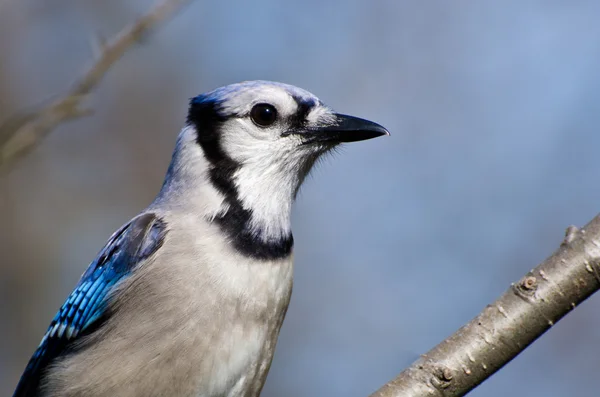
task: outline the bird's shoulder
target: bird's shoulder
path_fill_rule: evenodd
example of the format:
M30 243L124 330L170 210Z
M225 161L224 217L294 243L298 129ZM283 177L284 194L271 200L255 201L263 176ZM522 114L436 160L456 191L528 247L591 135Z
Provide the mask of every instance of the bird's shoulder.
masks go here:
M44 370L53 360L73 347L72 342L95 331L110 316L109 301L109 294L113 287L131 273L139 263L153 255L164 242L167 231L167 224L161 216L153 212L147 212L139 215L116 231L109 239L96 258L89 266L74 289L53 319L40 344L28 363L13 397L36 396Z

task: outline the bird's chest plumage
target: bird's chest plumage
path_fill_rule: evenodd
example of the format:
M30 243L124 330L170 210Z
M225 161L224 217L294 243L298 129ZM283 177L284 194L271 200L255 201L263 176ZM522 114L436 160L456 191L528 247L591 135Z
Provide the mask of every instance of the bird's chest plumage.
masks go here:
M75 396L79 395L137 397L141 396L198 397L257 397L261 391L274 352L277 339L290 298L292 286L292 257L275 261L257 261L226 251L231 248L209 238L195 238L189 233L171 232L160 253L153 261L140 265L146 267L145 271L135 273L118 287L118 299L110 319L88 344L78 352L66 357L49 376L50 387L58 393L48 396Z
M188 370L189 378L195 389L194 396L254 397L260 393L273 356L277 339L291 295L293 266L291 257L280 260L262 261L237 254L227 246L207 248L205 239L191 244L197 250L188 250L182 262L169 264L180 269L171 284L178 287L180 296L174 300L170 310L177 311L183 328L190 332L183 333L173 342L181 360L190 363Z
M199 366L199 377L202 381L198 396L221 395L232 397L258 396L263 384L274 353L278 335L289 303L292 285L292 265L291 260L269 268L252 269L256 264L237 263L233 265L245 269L229 276L230 280L221 280L220 291L216 292L217 298L213 302L217 303L213 306L216 319L213 324L207 328L198 324L196 330L200 336L208 330L212 341L211 346L195 346L197 355L203 357L203 361ZM198 306L198 316L205 319L205 312Z

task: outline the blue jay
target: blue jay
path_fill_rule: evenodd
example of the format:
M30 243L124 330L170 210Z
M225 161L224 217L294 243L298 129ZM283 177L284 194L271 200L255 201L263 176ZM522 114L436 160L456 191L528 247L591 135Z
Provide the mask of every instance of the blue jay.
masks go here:
M385 128L373 122L333 112L311 93L293 86L265 81L250 81L222 87L191 99L186 125L179 134L170 166L160 192L151 205L112 235L54 318L20 379L14 397L36 396L53 397L152 397L255 397L261 393L292 292L293 244L290 220L292 204L300 186L317 159L340 143L363 140L389 134Z

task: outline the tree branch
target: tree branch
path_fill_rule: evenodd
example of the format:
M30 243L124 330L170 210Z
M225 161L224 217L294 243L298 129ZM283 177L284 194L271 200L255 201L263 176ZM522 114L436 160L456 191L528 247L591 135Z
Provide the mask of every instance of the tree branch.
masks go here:
M140 41L159 23L173 14L191 0L163 0L137 21L124 29L110 42L102 45L98 59L93 64L74 85L67 94L38 111L22 115L0 126L0 170L8 168L34 148L44 138L61 123L91 114L91 110L83 107L83 103L98 84L113 64L122 57L129 48Z
M482 382L515 357L559 320L600 287L600 214L581 230L573 226L567 228L565 239L557 251L507 290L500 298L486 308L470 322L419 359L380 389L369 397L401 397L441 396L446 397L463 396Z

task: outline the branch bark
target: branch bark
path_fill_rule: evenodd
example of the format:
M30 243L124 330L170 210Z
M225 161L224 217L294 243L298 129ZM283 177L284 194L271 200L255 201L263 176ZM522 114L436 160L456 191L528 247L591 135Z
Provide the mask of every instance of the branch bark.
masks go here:
M421 397L427 396L446 397L463 396L482 382L515 357L565 315L600 288L600 214L580 230L573 226L567 228L565 239L557 251L507 290L500 298L486 308L475 318L426 354L369 397Z
M0 126L0 170L7 169L19 159L31 151L45 137L61 123L79 118L90 114L91 110L83 107L83 103L98 84L113 64L122 57L129 48L143 39L157 24L166 19L191 0L164 0L134 23L126 27L110 42L101 46L98 58L76 83L67 94L38 111L22 115Z

